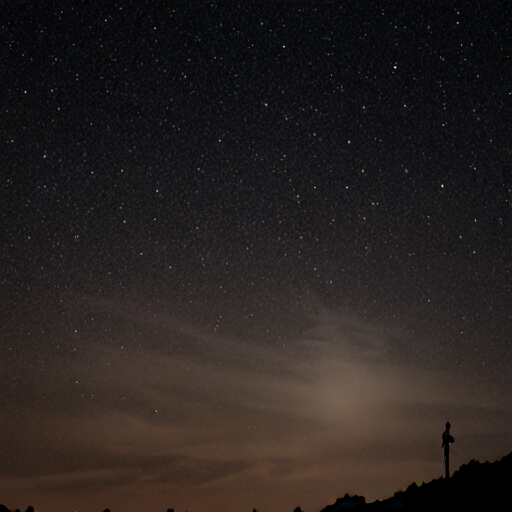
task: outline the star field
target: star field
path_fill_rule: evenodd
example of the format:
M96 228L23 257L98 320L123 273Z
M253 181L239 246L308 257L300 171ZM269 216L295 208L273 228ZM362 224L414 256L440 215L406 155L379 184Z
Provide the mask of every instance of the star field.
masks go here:
M440 477L440 435L448 417L453 426L455 466L473 458L494 460L510 452L510 331L512 174L510 170L510 23L505 3L442 2L422 5L345 2L287 2L253 6L185 3L87 5L77 0L53 6L16 1L0 8L2 222L0 369L5 420L0 428L1 486L9 496L43 496L47 491L89 493L96 506L107 506L93 493L186 494L312 495L310 508L323 507L326 497L358 492L370 499L384 498L412 481ZM262 498L258 510L272 509L272 499Z

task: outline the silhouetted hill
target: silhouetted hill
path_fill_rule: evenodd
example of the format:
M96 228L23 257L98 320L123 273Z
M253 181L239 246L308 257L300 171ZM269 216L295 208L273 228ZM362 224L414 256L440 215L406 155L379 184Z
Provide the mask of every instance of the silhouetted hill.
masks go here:
M486 462L482 464L473 460L463 466L448 479L441 478L419 486L415 483L411 485L404 491L397 492L394 496L388 499L366 504L364 497L346 495L335 503L324 508L321 512L335 512L349 510L362 510L370 512L389 510L420 510L424 511L433 510L439 511L474 510L512 510L512 453L493 463Z
M338 512L352 510L371 512L399 510L403 512L412 511L434 511L452 512L461 510L496 511L504 510L512 511L512 453L491 464L488 462L482 463L472 460L467 464L462 466L448 479L441 478L419 486L415 483L411 484L406 490L395 493L393 497L367 504L364 497L346 495L342 498L338 499L335 503L324 508L321 512ZM0 512L11 512L5 505L0 505ZM29 506L25 512L33 512L33 508ZM300 510L299 506L294 512Z
M336 502L332 505L329 505L322 510L322 512L334 512L346 510L360 509L365 508L366 502L365 497L356 495L352 496L345 494L344 498L338 498Z

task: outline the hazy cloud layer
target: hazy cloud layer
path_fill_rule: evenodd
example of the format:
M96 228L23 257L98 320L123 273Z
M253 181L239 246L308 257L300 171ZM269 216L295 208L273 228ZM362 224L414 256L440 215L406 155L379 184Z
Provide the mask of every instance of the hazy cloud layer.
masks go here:
M355 485L354 474L369 479L374 466L389 460L411 465L437 477L441 428L448 416L454 425L454 434L464 434L465 441L455 445L455 456L465 461L476 449L466 443L470 438L476 446L481 436L497 436L490 449L504 451L511 438L506 432L507 408L499 399L459 376L447 376L419 360L413 367L397 360L392 351L401 334L322 307L309 320L310 327L303 334L280 345L241 342L236 339L200 328L160 311L156 313L129 303L97 301L94 306L96 316L115 316L137 331L146 326L169 340L168 348L151 348L117 339L124 349L93 341L74 363L65 364L56 357L45 366L44 375L27 372L13 384L23 388L15 405L4 395L3 402L13 413L0 427L3 461L1 486L9 488L27 487L47 491L116 491L133 489L143 492L195 489L207 492L264 488L272 481L282 489L303 485L312 490L336 488L343 484Z

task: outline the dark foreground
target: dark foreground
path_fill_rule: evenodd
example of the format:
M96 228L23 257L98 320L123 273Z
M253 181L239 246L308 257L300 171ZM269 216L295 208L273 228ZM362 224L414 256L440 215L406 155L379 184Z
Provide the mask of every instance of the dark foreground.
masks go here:
M349 510L368 511L368 512L389 510L416 511L452 511L477 510L485 511L489 510L505 510L512 511L512 453L493 463L486 462L482 464L474 460L463 466L448 479L441 478L421 485L413 484L404 491L397 492L394 496L388 499L367 504L362 496L348 496L338 499L335 503L324 508L321 512L333 512Z
M486 511L499 511L503 510L512 511L512 452L505 457L493 463L486 462L482 464L473 460L456 471L451 478L434 480L428 483L424 483L420 486L413 484L404 491L397 492L394 496L385 500L367 503L363 496L347 496L338 499L335 503L324 508L321 512L356 511L370 512L399 510L403 512L412 511L434 511L450 512L471 510ZM12 512L12 510L0 504L0 512ZM34 512L33 507L29 506L25 512ZM295 512L301 511L297 508Z

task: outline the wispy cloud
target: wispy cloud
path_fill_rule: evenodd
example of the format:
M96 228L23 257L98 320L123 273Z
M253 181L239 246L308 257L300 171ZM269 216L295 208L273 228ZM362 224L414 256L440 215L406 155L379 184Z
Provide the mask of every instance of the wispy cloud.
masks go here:
M285 487L300 484L312 489L352 481L353 475L339 473L343 468L369 475L381 461L399 459L410 464L431 464L437 457L439 431L445 412L451 411L454 419L480 417L482 406L492 413L498 405L490 397L477 394L470 384L419 365L410 368L395 357L393 344L400 333L321 306L309 319L309 330L283 344L250 343L203 329L161 311L152 311L130 303L95 301L96 314L114 315L137 331L142 323L169 339L169 349L120 339L114 344L91 343L69 367L60 369L58 359L49 364L44 382L27 373L21 384L27 388L27 400L18 404L24 419L18 431L23 439L33 439L32 444L17 447L11 424L0 430L0 435L10 437L12 448L5 448L4 460L17 461L3 471L2 486L16 486L19 481L38 490L136 490L148 492L188 488L215 491L264 488L271 483ZM32 457L31 475L22 475L23 459ZM62 414L54 416L55 407L44 407L50 400ZM457 409L451 408L456 393Z

